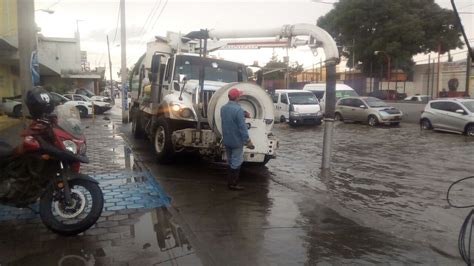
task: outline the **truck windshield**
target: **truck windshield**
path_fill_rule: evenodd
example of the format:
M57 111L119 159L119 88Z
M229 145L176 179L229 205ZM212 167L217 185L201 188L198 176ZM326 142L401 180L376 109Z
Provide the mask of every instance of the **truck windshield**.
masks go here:
M300 92L302 93L288 93L289 101L292 104L318 104L318 101L315 95L311 93L306 93Z
M194 79L199 81L199 74L201 67L203 67L205 76L204 80L217 81L226 83L247 81L246 69L243 65L236 63L210 58L206 58L194 56L177 56L174 76L174 80L178 80L180 74L184 74L188 80Z

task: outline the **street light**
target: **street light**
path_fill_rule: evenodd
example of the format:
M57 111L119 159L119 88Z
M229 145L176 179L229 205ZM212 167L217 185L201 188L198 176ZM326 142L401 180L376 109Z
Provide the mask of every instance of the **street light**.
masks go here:
M376 51L375 50L374 55L378 55L379 53L384 54L384 55L386 58L388 62L388 68L387 77L387 81L390 81L391 75L391 59L389 55L384 51Z

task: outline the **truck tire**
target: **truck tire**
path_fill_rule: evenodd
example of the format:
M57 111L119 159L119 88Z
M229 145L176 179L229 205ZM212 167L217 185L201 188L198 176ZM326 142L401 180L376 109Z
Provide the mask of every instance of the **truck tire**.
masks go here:
M153 136L153 144L157 158L158 163L169 163L173 160L174 154L174 149L171 138L172 132L169 123L165 117L161 116L157 119L155 126Z

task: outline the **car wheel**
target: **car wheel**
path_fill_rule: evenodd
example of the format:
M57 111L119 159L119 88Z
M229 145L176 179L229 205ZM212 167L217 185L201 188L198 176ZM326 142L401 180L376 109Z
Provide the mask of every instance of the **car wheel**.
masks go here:
M470 137L474 137L474 124L470 124L468 125L467 126L465 132L466 135Z
M88 111L85 107L81 106L76 106L77 110L78 109L80 116L80 118L84 118L88 116Z
M280 118L280 122L282 123L286 122L286 118L282 115Z
M18 105L14 107L13 112L13 116L16 117L21 117L22 115L22 109L21 111L22 107L21 109L22 106L20 105Z
M368 118L368 124L373 127L377 125L378 125L379 122L378 121L377 117L373 116L375 115L370 115Z
M344 120L341 114L340 113L336 113L335 116L335 121L344 121Z
M428 130L432 129L432 126L429 120L427 119L422 119L420 123L420 126L422 130Z

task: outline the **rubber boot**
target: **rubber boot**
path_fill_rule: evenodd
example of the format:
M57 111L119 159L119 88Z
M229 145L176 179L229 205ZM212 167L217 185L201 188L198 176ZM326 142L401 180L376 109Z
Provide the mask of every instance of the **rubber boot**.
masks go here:
M238 185L238 181L240 173L240 168L236 169L231 169L229 166L228 184L228 188L231 190L244 190L244 188L245 187Z

